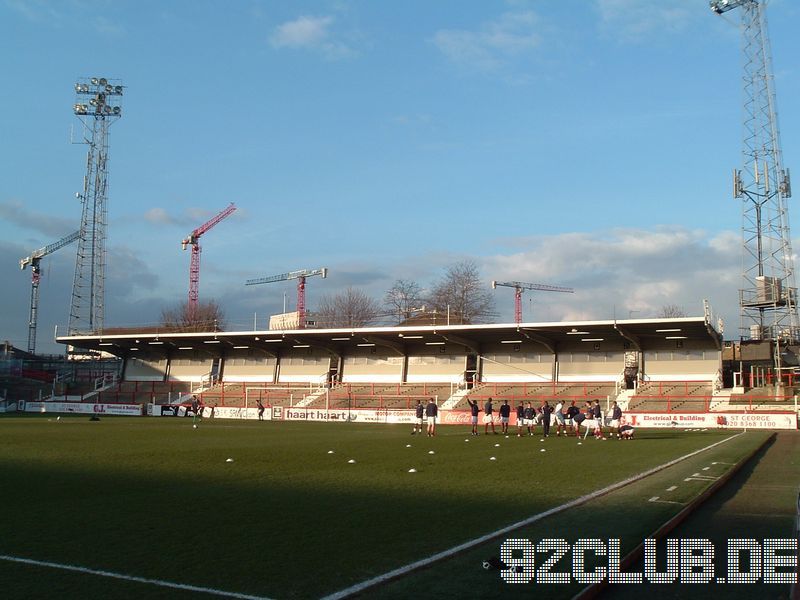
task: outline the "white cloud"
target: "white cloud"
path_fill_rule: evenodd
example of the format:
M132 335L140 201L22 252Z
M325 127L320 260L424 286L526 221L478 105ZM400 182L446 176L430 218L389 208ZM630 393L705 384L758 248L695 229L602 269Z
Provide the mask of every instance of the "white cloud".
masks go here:
M433 42L448 59L460 65L484 71L493 71L505 65L511 58L531 52L541 44L542 38L538 30L539 18L530 10L504 13L496 20L486 23L477 31L449 29L438 30L434 35Z
M632 42L640 41L656 33L681 31L686 28L693 19L707 16L706 12L698 9L697 3L693 0L681 0L658 4L639 0L596 0L596 8L599 14L602 28L609 34L622 40Z
M274 47L288 47L292 48L315 47L324 42L329 35L328 28L333 21L333 17L318 17L302 16L292 21L287 22L277 27L271 38Z
M171 225L180 223L179 219L169 215L165 209L159 207L155 207L145 212L144 216L145 220L153 224L166 224Z
M48 23L52 25L60 26L63 21L63 17L59 11L54 8L53 4L44 0L5 0L5 5L19 14L31 21L39 23Z
M15 200L0 202L0 217L21 227L58 239L78 229L80 225L79 221L30 210L21 202Z
M592 234L578 233L539 237L526 240L527 250L513 254L491 256L480 261L488 279L524 281L566 286L576 289L574 294L526 292L525 318L538 321L559 320L625 318L632 314L637 318L654 317L665 304L681 305L690 316L702 315L702 299L709 299L717 312L734 328L736 323L741 254L739 237L734 232L725 232L712 236L703 231L672 227L657 227L652 229L622 230ZM514 300L510 293L507 299L498 299L498 307L507 319Z
M353 50L340 41L333 39L331 28L334 22L334 18L330 16L301 16L294 20L286 22L276 27L270 37L270 41L273 47L277 48L302 49L322 52L326 57L331 59L342 58L353 54Z

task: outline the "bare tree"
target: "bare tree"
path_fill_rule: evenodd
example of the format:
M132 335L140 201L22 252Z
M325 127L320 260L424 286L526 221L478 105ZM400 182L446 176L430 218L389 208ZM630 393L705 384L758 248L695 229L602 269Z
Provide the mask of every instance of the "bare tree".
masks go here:
M684 307L674 304L667 304L662 306L658 314L658 318L682 318L687 316Z
M487 284L482 281L476 262L469 260L464 260L449 267L440 281L434 285L429 300L432 308L442 314L449 313L451 322L469 323L486 322L495 315L494 310L494 297L489 290Z
M416 310L420 308L423 303L422 294L422 290L417 283L409 280L398 279L390 289L386 293L384 297L384 305L390 313L397 314L397 322L400 323L412 317Z
M175 331L195 332L204 331L217 331L225 328L225 319L223 310L217 302L213 300L200 302L194 311L190 310L188 302L183 302L171 307L163 309L161 315L161 323L163 327Z
M380 312L377 302L360 290L349 287L344 291L333 296L324 296L320 298L317 311L313 314L320 325L327 327L363 327L372 324Z

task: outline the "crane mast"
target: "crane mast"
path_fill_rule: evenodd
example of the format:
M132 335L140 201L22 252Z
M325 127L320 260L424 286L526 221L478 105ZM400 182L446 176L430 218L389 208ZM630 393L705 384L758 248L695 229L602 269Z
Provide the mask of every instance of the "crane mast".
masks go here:
M236 210L233 202L229 206L205 223L191 232L188 237L181 241L183 251L189 245L191 245L191 254L189 274L189 287L187 308L188 310L189 319L193 321L197 313L199 296L200 258L202 250L199 241L203 235Z
M787 201L791 194L789 171L783 167L771 55L766 16L766 2L757 0L715 0L709 3L713 12L720 14L739 8L742 20L742 36L744 109L742 167L733 172L733 196L742 201L742 287L739 291L742 339L797 341L799 337L796 288ZM779 355L776 342L776 361Z
M320 275L323 279L327 277L327 268L321 268L312 270L304 269L267 277L253 279L247 280L245 285L256 285L298 279L297 290L297 305L296 309L298 314L298 328L303 329L306 325L305 285L307 277Z
M506 287L510 287L515 289L515 322L518 324L522 322L522 295L524 290L545 291L553 292L574 293L574 289L566 287L552 285L548 284L526 283L517 281L505 282L492 281L492 288L495 289L499 286Z
M48 245L33 252L28 256L20 260L20 269L23 270L30 264L32 273L31 282L30 313L29 318L27 352L35 355L37 323L38 319L39 288L41 273L40 262L42 258L72 243L80 238L80 229L54 243Z

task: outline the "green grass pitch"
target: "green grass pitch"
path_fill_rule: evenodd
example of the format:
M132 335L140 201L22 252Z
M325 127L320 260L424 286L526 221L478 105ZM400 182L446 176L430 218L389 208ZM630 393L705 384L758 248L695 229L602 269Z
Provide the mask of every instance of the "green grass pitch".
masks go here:
M47 416L0 418L0 481L5 515L0 521L0 554L274 598L316 598L462 543L730 436L735 432L644 431L631 442L568 439L493 435L472 437L466 427L442 427L435 438L409 435L411 426L206 420L195 430L186 418L106 418L94 423L83 417ZM0 561L0 585L5 597L191 598L198 594L82 574ZM413 594L414 583L436 578L443 591L502 595L509 592L497 575L480 570L480 557L498 553L499 541L376 591L384 596ZM653 507L636 499L621 502L611 512L622 510L627 534L640 539L662 515L644 517ZM755 447L767 434L751 433L721 447L729 463ZM592 533L577 526L565 534Z

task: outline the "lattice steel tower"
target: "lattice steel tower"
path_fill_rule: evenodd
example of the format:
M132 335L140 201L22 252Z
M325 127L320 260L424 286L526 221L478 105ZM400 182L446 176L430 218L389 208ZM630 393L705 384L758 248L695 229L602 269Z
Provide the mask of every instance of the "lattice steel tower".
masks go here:
M122 114L120 103L124 88L119 81L100 77L78 80L75 87L77 97L73 108L84 127L83 141L88 145L86 173L84 177L83 193L78 195L82 205L82 212L69 321L69 333L101 332L103 327L104 311L105 252L107 218L108 178L108 140L109 128Z
M742 338L798 341L798 321L796 288L787 203L791 193L789 171L783 168L770 47L765 11L766 1L752 0L715 0L710 2L711 9L718 15L739 7L742 17L742 34L744 113L743 169L733 171L734 197L741 199L743 208L742 231L743 250L740 298Z

